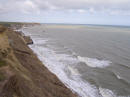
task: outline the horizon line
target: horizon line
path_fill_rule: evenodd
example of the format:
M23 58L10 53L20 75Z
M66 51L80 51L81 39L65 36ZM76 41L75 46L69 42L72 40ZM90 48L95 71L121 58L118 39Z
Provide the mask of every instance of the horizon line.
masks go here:
M100 26L123 26L130 27L130 25L126 25L116 24L93 24L87 23L89 24L85 23L52 23L54 22L50 23L51 22L47 23L39 22L34 22L33 21L31 22L32 21L28 22L24 21L26 22L22 21L0 21L0 23L3 22L7 23L5 22L13 23L34 23L47 24L58 24L71 25L87 25Z

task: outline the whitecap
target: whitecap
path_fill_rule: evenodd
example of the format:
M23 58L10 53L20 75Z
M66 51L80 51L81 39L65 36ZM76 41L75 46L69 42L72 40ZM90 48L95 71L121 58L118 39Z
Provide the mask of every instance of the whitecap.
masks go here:
M70 71L72 75L79 75L80 77L80 74L78 70L77 69L70 66L68 66L68 68Z
M70 66L69 65L73 64L73 66L75 61L75 65L77 63L76 59L70 56L62 54L58 54L53 51L52 49L46 48L43 46L39 46L36 44L33 45L30 45L30 46L36 54L37 54L39 58L45 65L50 71L57 75L58 78L69 88L74 92L75 92L81 97L101 97L101 95L99 93L97 88L93 85L92 85L89 83L85 81L84 81L80 78L80 74L79 74L78 70ZM69 64L62 62L61 60L69 61L72 60L73 62ZM67 69L72 73L68 76L66 71L64 70Z
M57 77L69 88L74 92L75 92L81 97L117 97L112 95L115 95L111 91L103 89L104 88L99 88L99 89L95 86L86 81L84 81L81 77L80 79L80 74L78 70L76 69L74 65L79 63L81 60L81 62L85 62L88 66L93 67L100 67L102 68L110 65L111 62L107 61L99 60L98 59L86 58L78 56L78 60L77 58L67 54L57 54L53 49L45 47L44 45L46 44L48 40L43 38L33 37L32 38L35 44L31 45L30 44L30 48L36 53L38 57L43 63L52 73L56 74ZM70 74L68 77L66 70L65 72L66 68L69 72L70 70ZM43 44L43 46L40 45Z
M92 67L102 68L110 66L111 62L106 60L99 60L95 58L91 58L78 56L77 58L82 62L86 63L87 66Z
M111 91L112 90L106 89L99 87L99 91L102 96L105 97L118 97Z

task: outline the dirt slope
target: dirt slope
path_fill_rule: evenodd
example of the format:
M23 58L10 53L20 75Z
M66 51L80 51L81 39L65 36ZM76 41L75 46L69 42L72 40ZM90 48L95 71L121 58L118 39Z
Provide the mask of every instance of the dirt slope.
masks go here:
M72 93L64 84L59 81L59 79L46 68L27 45L23 37L17 32L15 32L10 29L4 28L1 25L0 27L0 97L77 97L76 94Z

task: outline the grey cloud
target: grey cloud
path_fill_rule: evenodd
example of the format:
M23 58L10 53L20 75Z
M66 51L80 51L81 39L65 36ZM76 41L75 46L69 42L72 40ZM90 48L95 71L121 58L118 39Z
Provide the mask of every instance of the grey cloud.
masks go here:
M35 2L40 6L42 6L46 5L47 2L49 6L50 5L53 6L63 9L61 8L68 9L88 9L90 7L99 8L97 9L107 8L111 8L109 9L114 8L112 9L116 8L119 9L117 8L122 9L130 9L130 5L129 7L130 1L128 0L106 0L108 1L104 0L32 0Z
M79 12L83 12L84 11L80 11L83 10L95 12L96 10L96 12L100 11L104 12L108 10L113 11L125 12L130 13L130 0L0 0L0 13L7 12L19 12L17 11L21 12L26 13L32 12L30 13L37 13L44 12L46 10L61 10L59 11L66 10L78 10L76 11L80 10ZM2 9L5 7L7 9ZM93 11L91 10L92 8L93 10Z

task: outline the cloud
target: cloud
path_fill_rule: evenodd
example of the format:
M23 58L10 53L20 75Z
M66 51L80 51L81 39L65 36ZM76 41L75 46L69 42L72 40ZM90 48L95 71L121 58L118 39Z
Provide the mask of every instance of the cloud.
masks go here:
M37 8L39 7L35 4L34 4L33 0L7 0L7 2L1 2L1 0L0 1L0 9L1 7L0 11L1 13L1 11L5 13L25 13L26 14L36 12L37 13L41 10Z
M38 7L34 2L30 0L25 0L27 1L22 2L21 8L22 12L26 13L27 14L31 13L35 13L39 14L40 13L40 9ZM19 5L20 5L20 4L19 3Z
M6 0L6 2L3 1L5 0L0 0L0 12L8 12L12 11L17 12L22 12L26 14L31 13L38 13L43 12L49 10L60 10L58 11L67 10L76 10L78 12L83 13L87 11L91 13L93 13L97 11L98 12L104 12L108 10L112 11L112 13L115 9L116 13L116 14L120 14L121 12L126 11L129 13L130 13L130 8L129 3L130 5L130 0ZM5 7L6 9L3 8ZM118 10L119 12L116 11Z
M115 20L121 20L120 18L122 17L122 20L125 24L125 22L129 22L129 21L125 19L129 19L130 13L130 8L129 3L130 5L130 0L0 0L0 20L7 20L16 21L38 21L42 22L49 21L51 22L52 21L56 22L58 20L65 22L69 21L67 22L75 22L79 21L85 23L92 23L90 22L97 23L94 21L98 20L99 24L102 19L102 21L106 19L106 22L103 23L109 23L108 19L109 21L110 17L112 19L111 21L115 23L118 22Z
M81 9L76 10L80 13L85 13L87 11L83 9Z

